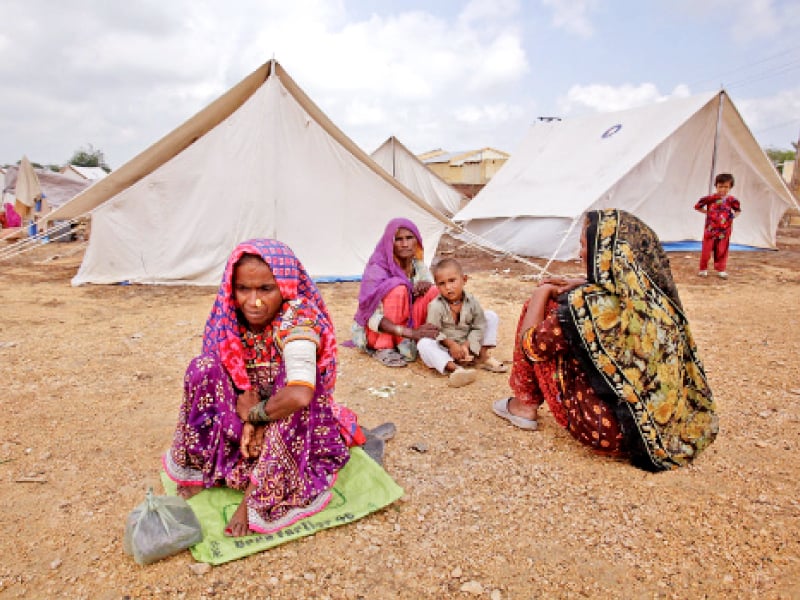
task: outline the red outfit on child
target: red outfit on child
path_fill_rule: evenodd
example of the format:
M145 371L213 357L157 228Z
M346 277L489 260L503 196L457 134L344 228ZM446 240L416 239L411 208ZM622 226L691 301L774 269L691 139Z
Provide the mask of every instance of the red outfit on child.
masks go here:
M699 269L703 271L707 270L709 261L713 255L715 271L724 272L726 268L733 220L737 213L741 211L740 202L734 197L729 195L724 197L718 194L701 197L695 206L696 211L705 208L706 217Z

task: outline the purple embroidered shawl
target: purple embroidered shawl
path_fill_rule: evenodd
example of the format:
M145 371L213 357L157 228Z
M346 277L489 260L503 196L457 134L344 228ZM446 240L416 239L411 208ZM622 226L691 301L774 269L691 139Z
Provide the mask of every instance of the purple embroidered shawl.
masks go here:
M423 252L423 245L421 236L415 224L406 218L397 218L390 221L387 226L364 270L359 293L358 306L354 319L360 325L364 327L387 293L399 285L406 285L411 300L413 290L411 282L402 268L394 259L394 240L396 232L401 228L407 229L413 233L417 239L418 245L417 258L421 260Z

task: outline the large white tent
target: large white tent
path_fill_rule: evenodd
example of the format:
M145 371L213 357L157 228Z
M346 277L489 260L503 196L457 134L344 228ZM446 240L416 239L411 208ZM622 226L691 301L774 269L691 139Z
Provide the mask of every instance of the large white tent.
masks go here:
M481 192L453 218L467 229L507 251L521 255L567 259L577 257L579 244L578 219L586 210L613 207L627 210L641 218L666 242L702 239L704 216L692 209L698 198L713 192L714 174L727 171L735 176L734 195L742 202L742 213L733 226L732 243L763 248L775 248L777 227L784 212L795 203L791 193L747 127L725 91L666 101L626 111L534 123L520 147Z
M370 156L389 173L415 194L425 200L434 208L443 214L451 216L458 212L467 202L466 196L447 183L427 167L395 137L391 136L377 149Z
M418 226L431 259L440 237L451 222L395 180L344 134L319 110L276 61L270 61L158 142L48 216L47 221L72 219L91 211L91 239L73 284L123 282L212 285L218 283L228 254L239 241L255 237L275 237L291 246L312 276L318 279L358 278L389 219L407 217Z

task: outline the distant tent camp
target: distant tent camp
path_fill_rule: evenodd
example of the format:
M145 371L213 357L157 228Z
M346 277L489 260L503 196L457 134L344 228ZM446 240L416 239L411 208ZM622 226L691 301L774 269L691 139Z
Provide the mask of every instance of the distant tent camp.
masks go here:
M449 217L453 215L465 205L467 199L464 195L442 179L427 167L397 139L393 135L371 154L372 158L388 172L410 190L423 199L435 209Z
M430 261L442 234L452 223L394 179L344 134L319 109L276 62L271 60L158 142L48 216L48 220L71 219L91 211L91 239L73 284L123 282L213 285L218 284L226 258L237 243L252 237L275 237L291 246L314 278L321 279L359 278L388 220L406 216L419 226Z
M735 174L733 194L741 200L743 210L733 229L732 243L763 248L775 248L777 227L784 212L794 204L793 197L724 91L672 100L621 112L597 114L571 119L534 122L522 144L484 189L453 218L469 231L510 252L522 255L563 259L578 257L579 231L575 221L586 210L609 207L622 208L642 218L666 242L702 239L704 216L692 209L698 198L713 191L713 176L721 171Z
M62 174L46 169L33 169L39 186L37 194L44 197L50 210L60 207L87 188L91 182L85 180L79 181ZM22 186L29 189L26 180L25 172L22 168L22 162L19 167L13 166L7 167L6 182L6 189L10 193ZM29 192L22 192L23 196L31 193ZM22 179L19 174L23 173Z

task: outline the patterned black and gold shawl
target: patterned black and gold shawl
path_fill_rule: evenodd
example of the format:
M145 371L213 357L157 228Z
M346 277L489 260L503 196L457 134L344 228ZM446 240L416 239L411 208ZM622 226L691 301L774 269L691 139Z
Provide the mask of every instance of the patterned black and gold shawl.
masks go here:
M633 462L639 467L654 471L671 469L687 464L715 439L718 429L714 400L672 277L667 256L654 232L639 219L622 210L608 209L589 212L587 216L587 283L559 297L559 317L566 335L584 363L593 386L615 409Z

